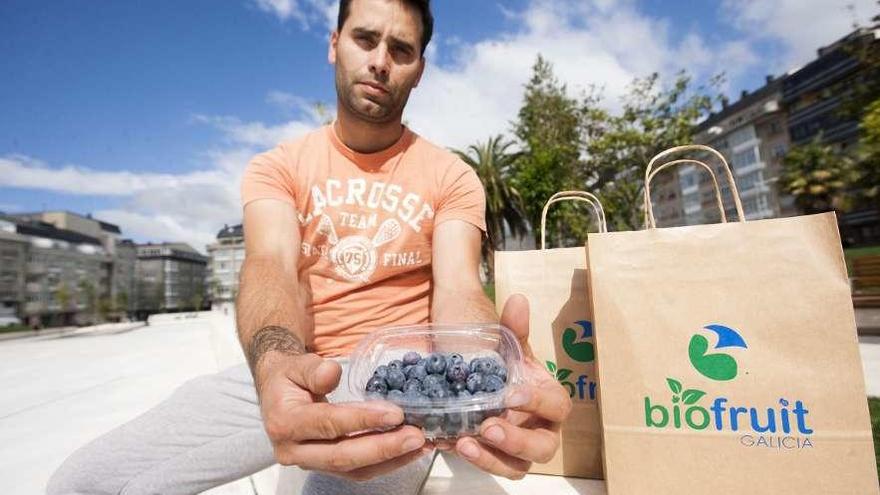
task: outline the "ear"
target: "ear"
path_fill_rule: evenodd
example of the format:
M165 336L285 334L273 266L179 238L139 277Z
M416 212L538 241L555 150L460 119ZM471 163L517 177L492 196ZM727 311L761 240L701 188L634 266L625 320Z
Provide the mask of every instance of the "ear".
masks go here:
M330 40L328 51L328 63L335 65L337 52L336 53L339 37L339 33L335 30L331 33Z
M418 85L422 77L425 67L426 61L424 57L421 57L419 63L419 68L417 77L412 87L414 88L418 87Z

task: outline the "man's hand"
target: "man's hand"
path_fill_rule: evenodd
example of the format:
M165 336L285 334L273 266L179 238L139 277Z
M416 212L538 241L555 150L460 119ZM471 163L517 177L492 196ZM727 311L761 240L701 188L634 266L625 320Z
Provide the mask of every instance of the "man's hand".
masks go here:
M342 404L329 404L324 396L337 387L342 372L339 364L316 355L296 352L296 338L289 334L293 341L281 335L267 338L260 335L264 329L255 335L255 343L270 341L288 341L280 350L271 350L259 355L249 354L259 397L264 426L273 445L276 459L283 465L295 465L305 469L323 471L356 480L365 480L394 470L417 459L431 450L424 447L425 439L420 429L410 426L404 426L382 433L370 431L379 428L385 429L401 425L403 421L403 414L400 408L387 402L373 402Z
M560 444L560 426L571 410L571 401L567 392L544 368L536 359L528 343L529 327L529 309L527 299L519 294L510 297L502 312L501 323L512 330L520 342L524 355L524 374L527 384L513 387L509 390L505 401L508 408L505 418L496 417L488 419L481 424L479 438L466 437L459 439L455 446L457 452L474 465L490 473L513 479L523 478L533 462L548 462L554 455Z

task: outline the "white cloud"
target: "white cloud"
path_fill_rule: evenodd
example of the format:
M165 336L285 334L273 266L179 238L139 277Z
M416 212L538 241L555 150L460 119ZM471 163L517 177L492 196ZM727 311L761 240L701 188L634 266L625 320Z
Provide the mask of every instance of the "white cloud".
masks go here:
M211 116L197 115L193 117L195 121L211 125L224 132L227 139L233 143L264 148L273 147L282 141L297 137L307 132L315 127L314 116L318 114L311 114L308 119L303 121L297 120L286 122L279 125L267 125L262 122L242 122L238 118L229 116Z
M255 5L260 9L266 12L271 13L278 17L282 22L290 19L296 19L301 21L305 21L305 16L302 10L302 6L295 0L254 0Z
M216 241L216 234L224 224L211 220L188 215L185 219L175 215L163 214L147 214L127 209L107 209L94 212L93 217L119 225L123 230L123 237L136 233L138 239L142 242L185 242L200 252L205 253L205 246ZM224 223L232 223L235 220L228 220Z
M686 69L699 80L723 71L732 79L758 60L747 45L735 42L725 42L709 46L693 32L683 33L679 42L674 40L667 22L652 18L638 11L633 1L599 0L577 2L558 0L533 0L524 11L505 10L505 15L520 25L514 33L502 33L476 43L438 46L438 50L454 49L453 64L440 66L430 62L421 84L412 94L406 117L413 128L428 138L446 146L463 147L494 134L507 133L521 103L525 84L539 52L554 65L554 71L573 96L593 85L603 87L607 105L614 108L632 80L656 72L667 75ZM734 58L739 65L732 65L718 54Z
M124 171L105 171L70 165L55 167L33 158L20 155L0 157L0 187L16 187L78 195L114 198L121 203L117 207L94 211L94 217L119 225L125 237L132 237L140 241L182 241L203 252L206 244L214 241L216 233L225 224L239 223L241 219L239 192L241 176L250 158L258 152L273 147L283 140L293 139L318 126L312 115L306 115L300 119L273 126L258 122L244 122L232 117L197 116L196 120L214 126L223 131L229 147L206 151L201 157L207 162L204 169L178 174L160 174Z
M138 173L125 171L113 172L101 171L70 165L54 168L38 160L22 155L13 155L0 158L0 186L39 189L79 195L124 196L149 190L174 187L178 185L204 185L216 182L216 173L211 171L197 171L185 175Z
M757 54L757 43L770 39L783 42L791 59L808 58L820 44L830 42L848 32L851 14L836 2L811 0L725 0L723 12L746 33L742 39L716 41L641 13L633 0L532 0L524 10L501 10L515 28L469 44L453 36L432 44L428 68L420 86L413 91L405 118L416 131L442 146L464 147L498 133L508 133L522 101L524 86L539 52L554 65L554 71L573 96L590 85L604 87L608 105L614 106L633 78L656 72L669 75L684 67L699 80L725 69L730 80L766 61ZM97 170L75 165L50 165L30 157L18 155L0 157L0 185L116 198L120 205L95 212L96 217L119 224L124 234L142 240L187 242L202 251L223 224L240 222L238 182L247 162L256 152L272 147L282 140L292 139L318 126L322 118L311 102L300 96L274 90L267 95L267 101L291 112L296 118L277 124L243 121L236 116L194 115L194 121L215 127L223 133L225 145L202 153L203 169L179 174L163 174ZM283 21L296 21L303 29L334 28L337 0L247 0ZM874 0L852 0L861 17L869 17ZM434 62L440 58L453 61L445 65Z
M338 9L338 0L250 0L253 5L265 12L272 14L283 22L291 20L297 21L303 29L309 29L313 27L325 27L331 30L335 28Z
M784 50L779 60L769 61L779 66L777 72L783 72L804 64L814 58L819 47L827 45L842 37L852 30L854 22L863 26L870 25L870 18L878 12L876 0L723 0L723 18L741 30L745 39L750 42L757 42L769 40L780 42Z

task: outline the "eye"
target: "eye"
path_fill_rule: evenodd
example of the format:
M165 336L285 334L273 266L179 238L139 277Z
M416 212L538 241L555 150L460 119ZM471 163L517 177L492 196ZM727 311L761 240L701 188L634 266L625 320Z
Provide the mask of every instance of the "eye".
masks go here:
M368 49L372 49L376 45L374 38L370 36L365 34L355 35L355 40L357 44L364 48Z

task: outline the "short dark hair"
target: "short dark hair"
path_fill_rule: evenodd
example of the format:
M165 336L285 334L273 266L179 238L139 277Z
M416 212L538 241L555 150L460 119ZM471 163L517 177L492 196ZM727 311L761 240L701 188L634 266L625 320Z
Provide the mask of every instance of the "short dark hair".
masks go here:
M424 56L425 50L432 36L434 19L430 7L430 0L400 0L404 3L416 9L420 14L422 22L421 55ZM344 23L349 15L351 0L340 0L337 24L337 31L341 32Z

